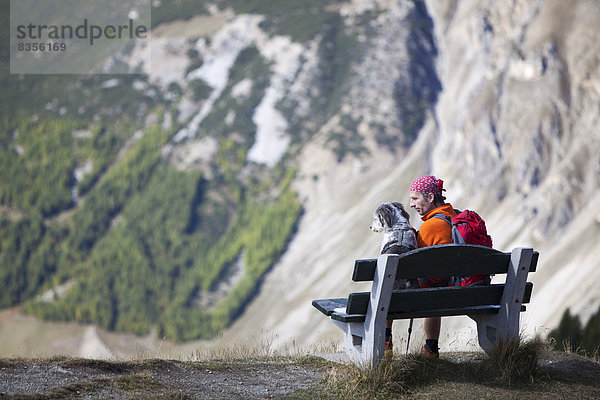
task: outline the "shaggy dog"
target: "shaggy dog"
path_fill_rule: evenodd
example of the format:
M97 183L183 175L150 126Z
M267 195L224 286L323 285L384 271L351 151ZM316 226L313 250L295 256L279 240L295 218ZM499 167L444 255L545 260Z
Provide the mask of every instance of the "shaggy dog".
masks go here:
M417 248L415 229L409 224L409 215L406 211L401 203L395 202L383 203L375 210L370 228L373 232L383 232L383 237L381 245L381 254L402 254ZM411 280L397 279L394 285L394 289L416 288L420 287L416 280Z

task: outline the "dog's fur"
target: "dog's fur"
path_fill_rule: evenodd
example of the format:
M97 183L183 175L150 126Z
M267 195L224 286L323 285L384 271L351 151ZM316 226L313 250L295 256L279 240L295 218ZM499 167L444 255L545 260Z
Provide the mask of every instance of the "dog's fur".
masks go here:
M410 224L409 219L409 215L402 204L397 202L387 202L382 204L375 210L370 228L373 232L383 232L383 237L380 250L381 254L402 254L417 248L415 229ZM394 289L399 289L419 287L418 281L400 279L395 282Z

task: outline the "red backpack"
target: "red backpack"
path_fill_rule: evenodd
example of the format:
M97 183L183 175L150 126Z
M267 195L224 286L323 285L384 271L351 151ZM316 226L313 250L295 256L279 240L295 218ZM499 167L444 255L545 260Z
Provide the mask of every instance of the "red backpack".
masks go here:
M455 210L458 214L452 218L446 215L439 213L432 216L444 220L452 226L452 235L453 243L462 243L492 247L492 239L487 233L485 222L476 212L468 210L461 211ZM465 277L457 277L455 285L460 286L466 286L477 283L489 283L490 277L487 275L474 275Z

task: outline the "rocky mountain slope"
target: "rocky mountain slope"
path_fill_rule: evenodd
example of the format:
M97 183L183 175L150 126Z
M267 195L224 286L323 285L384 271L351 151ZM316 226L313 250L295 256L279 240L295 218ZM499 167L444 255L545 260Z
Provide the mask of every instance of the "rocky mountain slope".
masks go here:
M395 154L382 145L364 155L337 163L332 153L324 149L318 137L301 151L300 172L296 185L306 210L297 233L284 257L269 274L257 299L223 336L223 342L243 341L248 332L265 331L271 333L275 347L311 345L340 337L338 330L310 306L310 299L342 295L359 287L348 282L353 259L375 256L379 238L368 230L370 214L379 202L391 200L407 201L409 181L420 174L433 173L445 179L448 199L457 207L477 209L485 217L496 248L507 251L518 246L532 246L541 253L538 271L530 277L534 284L533 301L521 319L525 334L543 334L557 325L564 310L569 308L585 322L600 306L600 291L597 286L600 230L600 133L598 129L600 90L598 51L600 32L595 24L600 8L594 1L487 1L426 1L426 9L431 18L436 45L435 70L441 86L440 97L430 111L415 143L404 154ZM475 341L472 321L448 318L444 323L443 341L446 348L470 347ZM404 24L397 16L405 2L377 2L384 11L378 18L384 33ZM380 51L379 56L398 69L407 61L397 52ZM372 74L376 83L390 68L356 69L356 75ZM374 109L390 100L389 92L377 91L370 104ZM347 8L356 10L365 3L355 2ZM418 228L419 220L415 214L411 220ZM405 334L400 323L396 335ZM367 138L374 132L367 130L362 132Z

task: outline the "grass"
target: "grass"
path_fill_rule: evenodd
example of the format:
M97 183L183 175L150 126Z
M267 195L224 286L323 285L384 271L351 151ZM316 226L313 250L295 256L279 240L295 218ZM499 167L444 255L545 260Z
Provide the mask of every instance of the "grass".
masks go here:
M541 339L537 338L528 341L515 340L500 344L487 356L483 353L462 353L446 354L440 359L432 359L416 354L401 358L385 358L376 369L363 369L353 366L337 366L330 371L315 393L317 398L362 399L431 398L459 399L468 398L560 398L573 396L575 398L593 398L600 394L600 385L585 377L566 377L559 371L545 367L540 363L544 358L553 357L547 343ZM600 366L596 365L596 371L600 371ZM595 386L591 391L589 386Z
M562 340L559 344L555 338L550 337L550 347L556 350L562 351L566 353L574 354L579 355L590 358L597 362L600 362L600 345L597 345L593 351L589 351L584 349L580 346L573 340L569 337Z
M518 340L501 343L489 356L482 352L462 353L444 353L440 359L431 359L414 353L406 357L388 357L374 369L335 363L292 349L288 352L276 353L270 351L270 343L264 342L254 346L235 346L196 352L186 361L162 360L157 359L126 361L89 360L60 357L49 359L0 359L0 382L5 379L25 378L31 382L32 393L11 393L15 399L109 398L142 399L164 398L171 399L190 399L210 393L215 398L264 398L267 392L270 398L301 399L395 399L413 398L476 399L482 398L501 399L510 398L529 399L562 398L592 399L600 397L600 363L576 354L552 351L547 341L536 338L531 340ZM38 381L48 386L40 393ZM67 376L76 376L76 380L62 381ZM0 392L11 392L0 384ZM286 388L283 392L275 392L282 386Z
M484 366L489 374L494 377L499 382L506 383L510 386L515 383L521 383L529 381L533 381L540 376L541 372L540 367L540 359L547 346L547 343L538 338L529 341L513 340L499 343L493 350Z

